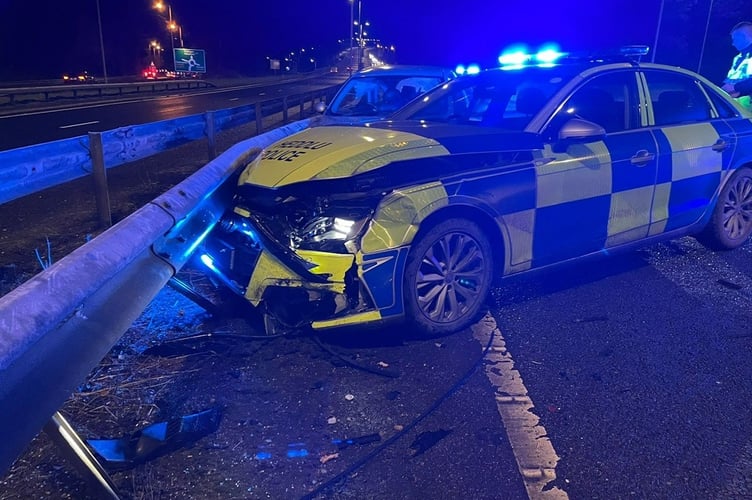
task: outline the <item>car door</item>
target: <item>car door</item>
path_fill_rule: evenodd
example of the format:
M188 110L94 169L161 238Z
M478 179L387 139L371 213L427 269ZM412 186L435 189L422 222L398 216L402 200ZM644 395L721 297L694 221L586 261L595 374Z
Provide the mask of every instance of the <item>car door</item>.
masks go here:
M636 70L619 70L593 77L573 92L551 119L543 135L550 138L536 167L537 199L533 255L534 267L598 251L645 237L648 233L656 174L657 145L649 129L642 126L644 122L640 114L641 93ZM580 118L600 125L607 132L603 137L563 142L558 140L557 128L572 118Z
M730 129L723 119L714 119L711 105L706 94L695 79L681 73L655 69L643 71L644 79L652 110L650 114L651 129L659 148L658 172L650 229L651 235L688 226L702 218L711 202L721 180L721 174L724 167L724 152L732 151L734 145Z

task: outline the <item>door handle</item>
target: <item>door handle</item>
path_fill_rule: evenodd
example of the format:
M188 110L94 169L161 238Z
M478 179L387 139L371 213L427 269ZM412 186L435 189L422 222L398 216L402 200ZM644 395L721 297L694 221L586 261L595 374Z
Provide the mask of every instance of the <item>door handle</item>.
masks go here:
M641 167L646 165L655 159L655 154L651 153L646 150L640 150L632 156L630 160L631 164L636 166Z
M722 152L728 148L729 146L727 142L721 139L720 139L714 143L711 147L712 150L718 152Z

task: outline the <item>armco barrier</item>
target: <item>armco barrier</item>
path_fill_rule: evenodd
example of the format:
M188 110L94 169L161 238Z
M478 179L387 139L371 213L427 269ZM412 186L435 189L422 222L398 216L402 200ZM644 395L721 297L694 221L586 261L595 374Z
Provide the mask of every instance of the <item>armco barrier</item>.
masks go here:
M197 79L189 79L185 80L157 80L128 83L88 84L75 84L26 87L0 88L0 104L13 104L21 100L40 101L48 101L52 99L69 98L77 98L83 96L112 97L142 92L146 90L152 92L186 89L193 89L215 87L212 83Z
M337 85L301 95L294 95L245 106L215 111L140 125L122 127L101 133L104 156L104 168L114 168L128 162L135 161L198 139L208 137L211 147L215 133L245 123L257 122L257 133L261 133L260 118L287 112L287 106L298 104L302 112L304 103L309 99L313 102L317 97L328 98L338 89ZM0 204L28 195L41 190L91 174L93 170L88 135L0 152Z
M308 120L302 120L236 144L187 179L0 299L0 448L0 475L4 472L92 369L106 354L164 285L184 264L200 238L216 224L231 197L237 172L259 149L308 126Z

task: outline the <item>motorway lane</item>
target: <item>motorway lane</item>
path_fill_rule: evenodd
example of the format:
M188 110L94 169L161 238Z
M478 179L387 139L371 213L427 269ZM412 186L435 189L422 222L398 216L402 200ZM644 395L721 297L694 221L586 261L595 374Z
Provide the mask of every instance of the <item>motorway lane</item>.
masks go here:
M58 104L51 108L42 109L19 106L5 109L0 117L0 151L82 135L91 132L111 130L119 127L147 123L203 113L207 111L237 107L283 96L306 93L341 83L345 75L319 77L282 84L249 85L234 87L184 91L180 94L160 95L144 94L140 96L94 102L72 101L62 106Z
M749 498L752 494L750 475L752 423L752 327L752 244L732 252L711 253L689 237L632 253L508 282L497 291L494 314L560 460L555 483L573 498Z

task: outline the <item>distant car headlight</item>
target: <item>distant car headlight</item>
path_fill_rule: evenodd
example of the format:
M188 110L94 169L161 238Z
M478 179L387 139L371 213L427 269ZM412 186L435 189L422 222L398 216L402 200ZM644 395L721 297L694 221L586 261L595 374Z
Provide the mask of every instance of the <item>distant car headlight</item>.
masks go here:
M292 235L291 243L296 248L344 253L348 251L343 243L356 237L361 231L367 222L368 218L353 219L331 216L317 216L306 223Z

